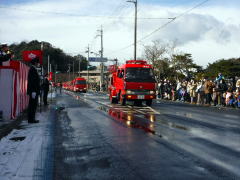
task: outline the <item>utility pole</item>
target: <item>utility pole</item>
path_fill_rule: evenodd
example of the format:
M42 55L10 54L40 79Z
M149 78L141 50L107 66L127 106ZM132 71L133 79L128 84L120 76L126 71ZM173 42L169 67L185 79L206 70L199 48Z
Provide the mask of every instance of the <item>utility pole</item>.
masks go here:
M51 63L49 67L50 67L50 72L52 72L52 68ZM51 93L51 103L52 101L52 92ZM52 89L50 90L52 91Z
M88 43L87 51L88 55L87 56L87 86L88 84L87 88L89 88L89 56L90 50L89 49L89 45Z
M49 76L50 68L50 56L48 54L48 74Z
M70 68L71 64L68 64L68 71L69 75L68 79L70 82Z
M46 77L43 77L46 73L44 75L43 70L43 63L41 66L41 80L40 80L42 85L43 81L43 79ZM40 99L39 103L40 101L40 106L39 104L40 108L40 113L42 110L41 106L42 102L42 94L41 92L39 97ZM43 51L44 45L42 41L41 43L41 48L40 48L43 54ZM43 56L42 58L42 64L44 61ZM52 90L52 85L51 87L51 92ZM49 74L48 75L49 77Z
M73 80L74 78L74 59L73 61Z
M116 57L114 60L115 62L116 67L118 64L118 59Z
M55 71L54 76L55 74L54 80L55 78L55 85L57 81L56 71L57 73L57 63L55 66Z
M41 66L41 75L43 78L44 73L43 72L43 63ZM41 44L41 50L43 54L43 47L44 49L43 43L42 41ZM43 56L42 58L42 62L44 62ZM45 74L46 74L46 73L45 72Z
M79 58L79 77L82 75L80 75L81 63L81 58Z
M102 93L103 89L103 82L104 68L104 64L105 63L101 62L100 67L101 72L100 75L101 76L100 79L100 90ZM101 51L100 49L101 54L99 55L101 55L101 59L103 59L103 34L102 25L100 30L97 30L100 32L101 42Z
M134 3L135 7L135 22L134 25L135 23L134 28L134 60L136 60L137 52L137 0L130 0L126 1L129 2Z

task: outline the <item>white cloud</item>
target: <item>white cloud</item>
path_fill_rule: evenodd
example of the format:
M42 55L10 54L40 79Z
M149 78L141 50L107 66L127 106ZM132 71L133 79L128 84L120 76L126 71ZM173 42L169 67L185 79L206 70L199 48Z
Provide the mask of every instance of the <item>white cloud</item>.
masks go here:
M111 15L125 17L133 17L134 5L120 1L93 0L85 1L74 0L66 1L62 0L58 1L53 1L42 1L18 5L17 9L23 9L26 11L21 11L10 9L1 9L0 14L1 21L0 34L0 41L11 43L26 40L30 41L34 39L49 42L55 46L61 48L68 53L75 53L85 51L86 46L90 43L94 52L100 50L100 38L93 40L97 33L97 29L103 24L104 34L104 48L105 56L112 58L118 58L122 60L132 58L133 54L133 46L120 51L117 51L133 43L133 18L127 19L91 18L92 17L85 18L73 15L106 16ZM179 43L179 49L187 53L192 53L197 64L204 65L215 60L220 58L239 57L239 53L238 43L240 40L240 21L238 17L240 17L240 13L237 8L229 7L212 6L210 7L204 6L178 19L159 31L149 38L143 41L144 44L149 44L152 40L159 39L166 41L172 41L177 39ZM189 7L166 7L159 6L145 5L139 7L139 17L175 17L187 10ZM138 20L138 39L142 38L168 21L169 20ZM138 43L138 54L142 55L142 45ZM56 12L56 14L52 13L45 12Z

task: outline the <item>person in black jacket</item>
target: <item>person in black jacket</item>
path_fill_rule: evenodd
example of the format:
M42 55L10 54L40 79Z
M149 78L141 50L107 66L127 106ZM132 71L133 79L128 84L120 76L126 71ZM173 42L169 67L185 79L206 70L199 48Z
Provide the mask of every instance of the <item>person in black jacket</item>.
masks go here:
M224 79L220 79L222 80L219 80L218 84L217 82L216 84L217 98L218 106L220 106L224 105L225 101L224 96L223 98L223 94L227 91L228 88L226 83Z
M1 44L0 47L0 67L2 64L2 62L9 61L10 60L12 56L11 52L10 52L8 47L7 44Z
M48 78L48 74L45 74L45 76L42 84L43 98L44 105L48 105L47 100L49 88L50 83L49 82Z
M37 58L36 58L31 61L31 66L28 75L28 80L27 93L29 96L28 116L28 123L37 123L40 121L36 120L35 119L35 115L37 107L38 101L38 97L40 94L40 78L37 71L36 67L37 67L39 63L39 59Z

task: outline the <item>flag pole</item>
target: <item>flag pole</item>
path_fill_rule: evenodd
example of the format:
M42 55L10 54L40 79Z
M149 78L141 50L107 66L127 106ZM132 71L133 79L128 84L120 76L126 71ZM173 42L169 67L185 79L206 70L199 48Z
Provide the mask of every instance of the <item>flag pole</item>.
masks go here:
M52 101L52 92L53 94L52 89L52 85L51 88L51 103ZM52 68L50 63L50 72L52 72ZM55 85L56 85L56 84L55 83Z
M41 75L40 80L41 84L39 85L41 86L43 82L43 54L42 55L42 60L41 69L41 73L40 77ZM41 105L42 103L42 88L40 91L40 114L42 111ZM40 49L42 52L43 53L43 42L41 42L41 46Z

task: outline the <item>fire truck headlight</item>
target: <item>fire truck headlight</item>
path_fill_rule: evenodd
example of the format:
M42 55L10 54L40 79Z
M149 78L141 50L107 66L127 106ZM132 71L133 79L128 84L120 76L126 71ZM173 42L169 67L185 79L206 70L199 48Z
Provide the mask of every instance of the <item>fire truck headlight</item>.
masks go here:
M134 94L134 92L130 90L128 90L127 89L126 94Z
M155 91L150 91L149 93L151 94L155 94Z

